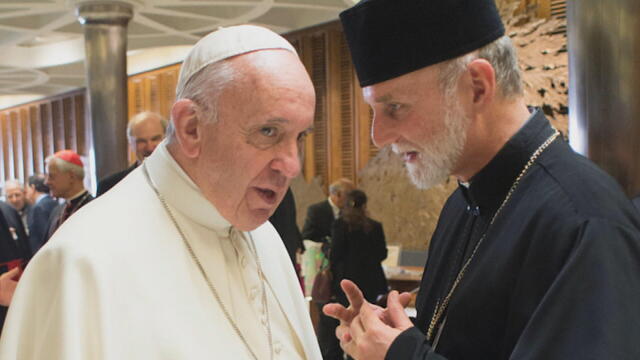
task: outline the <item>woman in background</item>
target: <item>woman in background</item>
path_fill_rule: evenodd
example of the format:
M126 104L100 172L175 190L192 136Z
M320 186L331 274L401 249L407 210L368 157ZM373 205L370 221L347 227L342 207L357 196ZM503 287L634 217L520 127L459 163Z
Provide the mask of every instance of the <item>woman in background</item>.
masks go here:
M367 196L362 190L353 190L347 194L341 216L334 221L332 228L332 239L330 261L333 278L334 293L338 302L345 306L349 305L346 297L339 285L341 279L348 279L354 282L362 291L366 300L375 304L378 297L387 293L388 289L386 280L381 263L387 256L387 251L382 224L369 218L366 210Z

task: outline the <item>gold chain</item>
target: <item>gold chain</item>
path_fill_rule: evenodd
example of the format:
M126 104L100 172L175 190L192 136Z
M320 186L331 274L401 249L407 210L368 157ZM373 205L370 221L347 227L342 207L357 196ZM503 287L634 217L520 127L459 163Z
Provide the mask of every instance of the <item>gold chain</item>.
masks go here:
M542 152L559 136L559 132L554 128L554 133L542 144L540 145L532 155L512 185L497 211L493 216L489 224L487 229L475 246L471 254L460 270L455 280L446 296L442 302L438 301L436 304L433 315L431 319L427 333L427 339L432 342L433 338L433 333L440 319L447 309L450 300L460 282L464 276L467 269L474 257L487 234L489 229L496 219L498 215L512 196L519 184L521 180Z
M257 356L254 352L227 309L215 286L209 278L205 270L174 216L164 198L155 185L149 174L145 163L143 163L143 170L146 177L147 181L160 201L167 214L178 232L190 255L203 277L216 301L220 307L223 313L237 335L241 340L247 349L253 359L258 360ZM270 354L270 359L273 359L273 343L271 327L269 320L268 306L265 285L266 278L262 269L253 238L249 231L249 236L251 240L251 249L254 253L260 279L261 279L262 302L266 315L266 326L267 330Z

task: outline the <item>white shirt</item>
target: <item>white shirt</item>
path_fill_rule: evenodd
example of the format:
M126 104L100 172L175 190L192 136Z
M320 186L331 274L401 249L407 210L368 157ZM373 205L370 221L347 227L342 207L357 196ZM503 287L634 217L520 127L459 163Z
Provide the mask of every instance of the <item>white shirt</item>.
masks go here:
M329 196L328 201L332 209L334 217L334 219L337 219L339 216L340 212L340 208L336 205L333 202Z
M107 193L83 207L64 224L32 260L20 281L10 309L0 343L0 359L46 359L51 360L110 359L251 359L249 353L223 313L180 235L145 178L140 166ZM233 228L203 196L197 187L180 168L162 143L146 161L151 178L165 198L178 223L227 309L259 359L269 359L265 312L262 303L261 280L258 276L256 259L250 247L251 237L255 242L257 255L265 273L267 305L273 339L275 359L321 359L320 353L300 287L283 244L274 228L267 222L249 233L243 233Z

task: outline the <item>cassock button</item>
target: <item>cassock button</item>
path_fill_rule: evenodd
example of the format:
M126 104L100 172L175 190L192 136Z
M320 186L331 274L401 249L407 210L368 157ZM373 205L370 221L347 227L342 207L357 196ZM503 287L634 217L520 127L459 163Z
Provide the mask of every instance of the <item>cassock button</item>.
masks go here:
M281 343L279 341L275 341L274 344L274 351L276 355L280 354L280 353L282 349Z

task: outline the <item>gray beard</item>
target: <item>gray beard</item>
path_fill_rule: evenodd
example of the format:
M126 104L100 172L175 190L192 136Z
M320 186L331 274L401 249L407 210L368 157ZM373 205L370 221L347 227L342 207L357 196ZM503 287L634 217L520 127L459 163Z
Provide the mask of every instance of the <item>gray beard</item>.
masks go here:
M428 143L422 144L417 144L421 149L417 163L413 164L408 163L407 168L412 182L420 189L427 189L442 183L450 176L462 153L466 139L469 122L460 104L455 96L450 96L451 101L447 101L444 122L445 120L445 130L439 136Z

